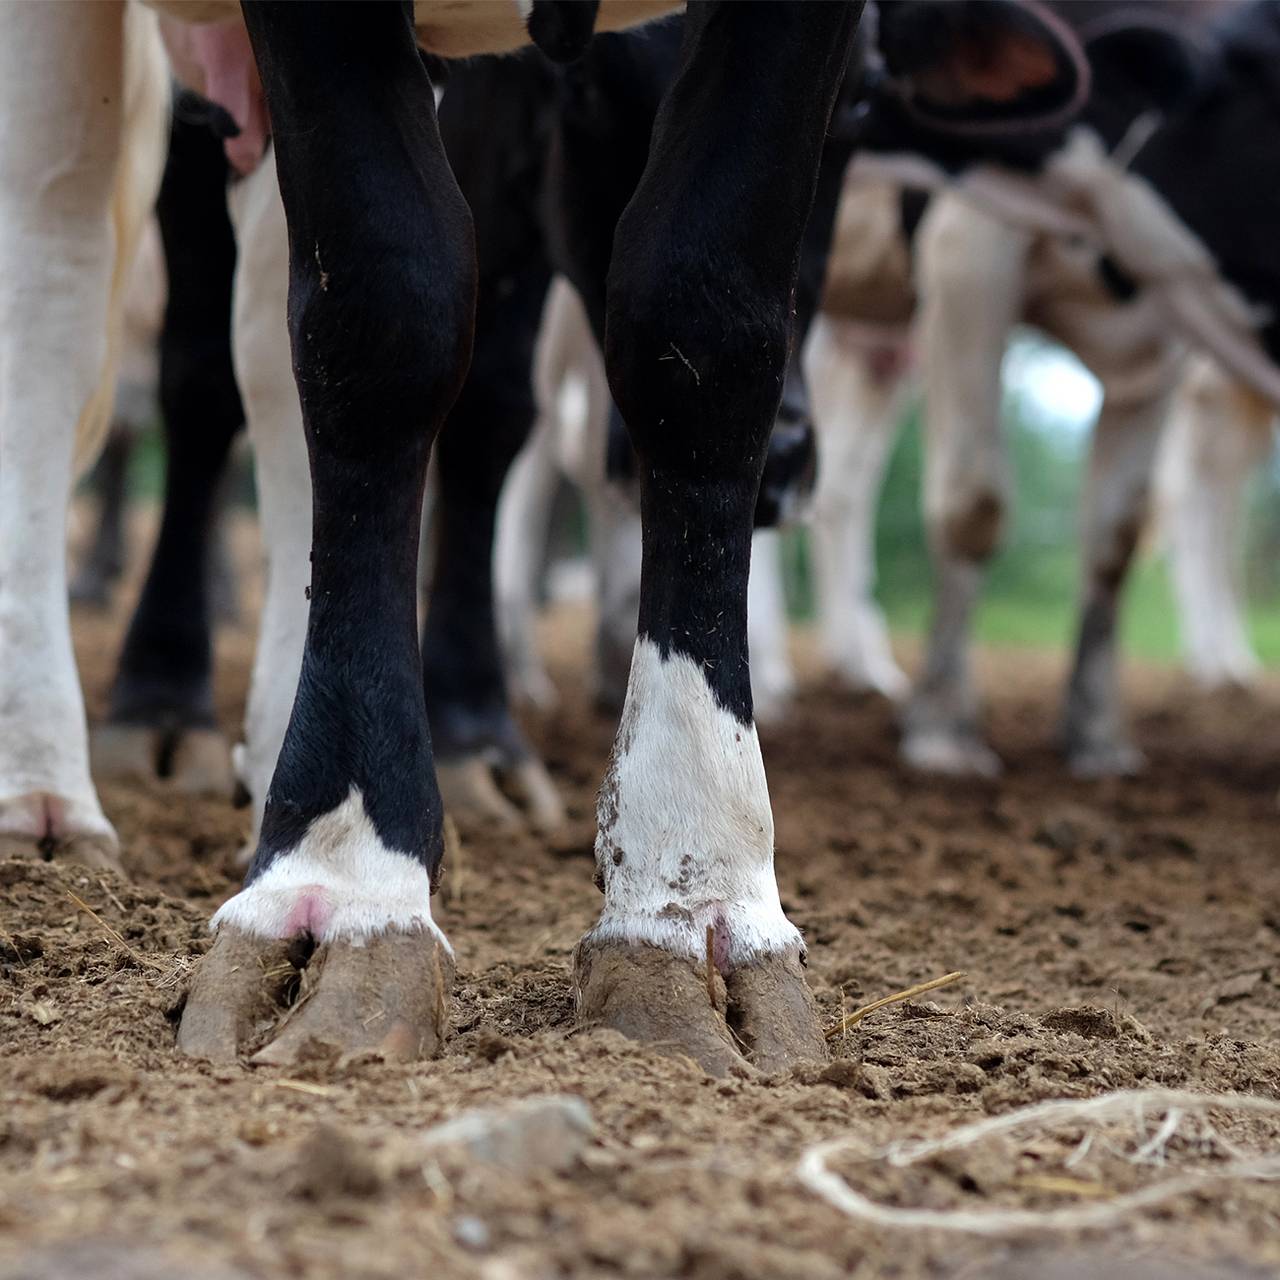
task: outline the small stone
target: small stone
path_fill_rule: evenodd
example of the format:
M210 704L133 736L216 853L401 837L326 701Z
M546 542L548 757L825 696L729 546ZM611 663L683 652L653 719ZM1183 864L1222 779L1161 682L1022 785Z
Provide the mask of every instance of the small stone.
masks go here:
M38 1001L26 1007L26 1014L40 1026L48 1026L60 1020L61 1016L52 1006L43 1001Z
M1035 834L1035 839L1038 843L1061 853L1072 854L1079 849L1085 838L1081 823L1069 816L1056 816L1045 821Z
M423 1147L432 1152L456 1151L475 1161L495 1165L519 1174L543 1170L561 1172L573 1167L596 1131L590 1111L581 1098L564 1095L548 1095L497 1108L471 1110L427 1131L422 1137Z
M479 1218L474 1216L464 1216L456 1219L453 1225L453 1235L458 1244L468 1249L479 1251L488 1248L491 1240L490 1228Z

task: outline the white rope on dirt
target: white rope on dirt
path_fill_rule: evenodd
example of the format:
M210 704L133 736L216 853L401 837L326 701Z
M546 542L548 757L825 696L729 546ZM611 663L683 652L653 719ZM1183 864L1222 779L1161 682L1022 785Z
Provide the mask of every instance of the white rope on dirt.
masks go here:
M1139 1209L1159 1204L1212 1182L1227 1180L1280 1179L1280 1150L1262 1156L1234 1159L1220 1168L1167 1177L1148 1186L1110 1198L1105 1203L1040 1210L994 1208L987 1210L936 1210L883 1205L854 1190L843 1176L829 1169L828 1160L859 1145L857 1136L847 1135L809 1147L796 1167L799 1180L831 1205L853 1218L884 1226L933 1229L988 1236L1002 1236L1108 1225ZM1202 1094L1178 1090L1142 1089L1117 1091L1086 1100L1063 1100L1031 1105L1002 1116L966 1125L939 1139L893 1143L868 1157L896 1168L908 1167L936 1155L971 1147L988 1138L1036 1125L1047 1126L1069 1121L1101 1121L1125 1116L1141 1123L1146 1107L1161 1107L1166 1115L1156 1135L1127 1159L1148 1163L1160 1155L1186 1115L1233 1110L1280 1118L1280 1102L1241 1094Z

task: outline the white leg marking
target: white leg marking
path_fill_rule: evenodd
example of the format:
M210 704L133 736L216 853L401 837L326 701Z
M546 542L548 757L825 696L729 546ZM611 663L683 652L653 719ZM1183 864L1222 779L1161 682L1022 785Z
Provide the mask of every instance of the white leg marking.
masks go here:
M596 858L604 879L606 906L590 938L647 943L694 957L705 954L707 927L715 929L716 962L731 968L802 944L799 933L782 912L773 869L773 819L755 725L744 725L717 704L698 664L677 653L664 660L654 642L641 638L636 642L625 706L614 752L599 801Z
M430 875L411 855L384 846L367 814L361 792L354 786L345 801L333 810L313 820L297 847L277 856L267 869L214 914L211 927L230 926L257 937L280 938L306 933L320 943L338 940L359 943L383 932L425 930L434 933L451 955L452 949L430 914Z

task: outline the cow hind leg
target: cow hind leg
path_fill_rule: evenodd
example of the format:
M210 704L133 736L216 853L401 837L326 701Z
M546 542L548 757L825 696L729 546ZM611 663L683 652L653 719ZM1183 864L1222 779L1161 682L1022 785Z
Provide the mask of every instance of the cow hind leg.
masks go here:
M1105 397L1092 443L1084 507L1084 578L1080 622L1074 663L1067 690L1062 723L1063 746L1071 772L1086 778L1138 773L1145 761L1128 739L1117 676L1118 614L1121 593L1146 517L1155 456L1169 401L1167 394L1157 393L1133 402L1118 401L1116 396Z
M232 364L230 331L235 245L226 209L227 164L221 143L202 122L188 122L178 113L156 208L165 250L169 292L160 345L160 392L167 453L164 513L147 580L126 637L110 697L108 719L90 735L94 776L161 775L182 789L197 792L230 793L231 765L227 742L217 728L212 695L212 576L219 489L232 443L244 420Z
M648 168L617 229L610 278L606 360L612 388L637 450L641 479L644 560L638 634L620 727L599 803L596 865L605 900L602 916L574 953L578 1019L694 1058L716 1075L755 1066L770 1071L826 1054L816 1009L803 975L804 943L781 909L773 866L773 821L752 710L747 644L747 592L753 515L788 352L789 301L821 144L855 20L855 5L690 5L679 73L657 117Z
M423 640L423 681L440 786L447 810L460 825L491 824L551 831L564 822L564 810L553 782L512 717L508 701L494 609L493 572L496 513L503 480L537 416L530 377L534 342L549 280L549 271L537 263L512 277L500 303L485 309L478 327L472 368L437 448L440 483L435 567Z
M253 450L258 512L265 554L264 594L245 716L245 740L235 748L236 782L251 803L251 833L242 858L247 863L255 848L270 783L285 735L298 682L307 623L312 533L312 486L298 392L291 366L286 319L289 284L288 231L271 152L257 170L232 186L228 203L237 243L232 322L233 358Z
M1009 331L1022 309L1027 238L954 198L942 196L931 207L918 233L917 285L921 300L918 328L925 395L925 517L935 575L935 597L924 665L903 713L902 759L915 768L940 774L994 776L1002 764L984 739L971 663L972 619L986 564L998 546L1009 506L1010 476L1000 417L1000 368Z
M430 445L463 382L470 354L476 284L471 217L450 172L437 129L434 100L405 6L247 5L245 14L272 121L290 248L289 322L315 497L309 619L296 698L266 802L259 842L243 889L214 916L215 942L194 975L179 1034L179 1047L196 1056L222 1060L257 1048L258 1061L289 1062L322 1046L404 1059L431 1055L444 1035L453 953L431 915L430 896L443 853L443 813L435 778L421 677L416 592L419 524ZM303 997L277 1021L280 987L301 962Z

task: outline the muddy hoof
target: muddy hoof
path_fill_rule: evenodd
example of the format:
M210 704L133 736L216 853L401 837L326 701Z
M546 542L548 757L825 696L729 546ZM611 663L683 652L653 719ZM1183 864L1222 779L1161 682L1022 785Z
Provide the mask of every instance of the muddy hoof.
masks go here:
M728 1018L751 1063L766 1074L787 1070L799 1062L826 1062L828 1053L815 1001L805 979L799 953L791 952L767 957L731 972L727 978Z
M922 772L951 777L972 777L995 778L1003 772L1003 765L996 753L974 734L965 732L956 733L937 730L912 730L904 735L900 751L903 761L909 766Z
M427 932L383 934L364 943L336 942L321 945L307 958L296 940L263 940L224 927L194 976L177 1039L181 1052L212 1061L231 1061L249 1053L257 1063L288 1064L321 1053L373 1052L389 1060L408 1061L435 1055L444 1037L453 971L453 960L435 935ZM284 1008L291 991L300 992L291 1007Z
M1068 767L1072 775L1081 779L1098 779L1110 777L1130 777L1140 775L1146 767L1146 759L1140 751L1124 740L1069 746L1067 753Z
M528 823L535 832L541 834L553 832L563 826L566 820L566 813L558 791L549 773L539 759L529 757L501 774L503 785L516 799L527 816Z
M461 760L436 761L437 780L445 810L460 828L467 831L487 827L507 831L517 830L524 824L519 809L500 791L488 761L478 757L469 757Z
M814 1002L806 986L797 954L772 957L731 972L727 981L706 966L652 946L587 939L578 945L574 959L575 998L580 1026L606 1026L657 1049L690 1056L711 1075L723 1076L782 1071L800 1061L825 1060L827 1053Z
M258 939L228 928L222 928L209 952L199 961L192 979L177 1038L178 1049L187 1055L215 1062L234 1062L241 1053L265 1039L282 1011L288 990L297 983L298 975L289 941Z
M234 792L235 778L229 745L224 735L216 729L191 728L182 732L172 745L169 766L169 776L174 787L188 794L230 797Z
M0 833L0 860L15 858L38 861L51 861L79 865L94 870L110 870L124 877L126 874L120 860L117 841L112 837L100 834L68 834L40 837L11 833Z
M692 961L648 945L583 940L574 952L574 988L578 1024L588 1027L604 1026L661 1051L692 1057L710 1076L749 1075L752 1070L732 1040L725 1018L725 983L713 969L709 986L707 971Z
M91 774L96 781L117 781L154 778L157 774L163 734L159 728L143 725L106 723L91 727L89 737Z
M541 762L531 757L511 764L494 765L483 754L436 762L437 779L445 809L464 833L495 828L502 831L530 830L542 834L558 829L565 821L564 808L551 777Z
M91 773L98 780L167 779L175 789L192 794L232 795L234 783L230 749L223 735L217 729L196 727L178 729L151 725L111 722L93 727L90 736Z

